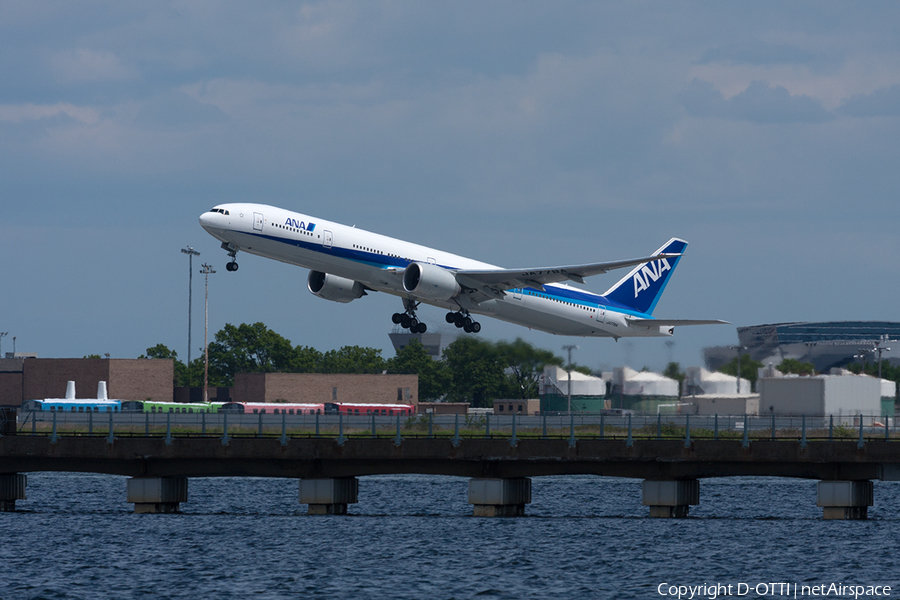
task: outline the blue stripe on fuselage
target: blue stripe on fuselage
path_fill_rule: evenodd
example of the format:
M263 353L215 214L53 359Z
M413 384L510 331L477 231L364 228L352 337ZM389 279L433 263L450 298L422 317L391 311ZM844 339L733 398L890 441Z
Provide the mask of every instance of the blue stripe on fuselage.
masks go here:
M569 288L560 288L546 285L544 292L534 288L526 288L512 291L553 300L608 310L642 318L651 318L650 316L610 300L600 295Z

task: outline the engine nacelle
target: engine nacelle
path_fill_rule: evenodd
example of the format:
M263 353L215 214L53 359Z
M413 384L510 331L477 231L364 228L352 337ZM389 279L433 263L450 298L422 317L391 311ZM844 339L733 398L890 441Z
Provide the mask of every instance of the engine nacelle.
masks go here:
M317 271L310 271L308 278L308 289L314 295L321 298L337 302L346 303L366 295L364 288L359 282L334 275Z
M461 289L453 273L435 265L427 263L412 263L406 268L403 278L403 284L405 291L418 297L436 300L448 300L458 295Z

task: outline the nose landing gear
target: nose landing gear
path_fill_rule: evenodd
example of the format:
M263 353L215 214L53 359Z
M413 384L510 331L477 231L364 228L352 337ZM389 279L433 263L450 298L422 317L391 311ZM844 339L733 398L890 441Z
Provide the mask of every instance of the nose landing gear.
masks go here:
M226 264L226 271L237 271L239 267L238 263L236 261L236 255L238 250L236 246L229 242L222 242L221 247L227 251L228 256L230 256L232 260Z

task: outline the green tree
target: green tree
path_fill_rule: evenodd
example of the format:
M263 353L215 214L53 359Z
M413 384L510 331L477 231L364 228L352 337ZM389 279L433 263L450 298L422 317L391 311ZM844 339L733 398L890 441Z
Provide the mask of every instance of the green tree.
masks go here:
M813 375L816 373L814 365L809 362L802 362L796 359L790 358L785 358L777 367L778 370L784 373L790 373L802 375Z
M474 407L492 407L494 400L508 395L509 388L504 371L506 367L493 344L476 337L465 336L459 338L445 348L443 360L451 373L446 397L448 401L461 402L468 402Z
M367 347L353 346L345 346L337 350L331 350L323 354L321 372L326 373L346 373L375 374L384 372L387 364L381 354L381 350Z
M562 366L564 360L549 350L539 349L518 337L514 342L501 341L496 343L495 348L500 360L507 370L509 397L520 399L538 398L539 386L539 381L545 366L550 365Z
M293 350L293 354L290 361L289 371L295 373L317 373L322 372L322 368L323 354L316 349L309 346L296 346Z
M679 363L670 361L663 372L663 375L679 382L679 395L683 394L683 386L686 375L680 368Z
M747 380L751 383L751 387L755 386L758 376L758 370L763 367L762 362L751 359L749 355L745 354L740 356L740 377ZM737 358L719 368L718 371L735 377L737 373Z
M419 376L418 387L419 400L430 401L436 400L445 395L450 376L448 368L444 362L434 360L428 355L426 350L417 339L412 339L409 344L398 350L394 357L386 361L387 371L392 374L415 374Z
M184 378L181 381L180 385L190 387L203 387L204 383L205 359L203 356L194 359L186 366ZM218 381L211 379L210 384L214 386L218 385Z
M271 330L259 321L253 325L243 324L237 327L228 324L216 334L215 341L209 344L209 368L211 385L233 385L234 375L240 372L284 372L290 370L294 349L290 341Z

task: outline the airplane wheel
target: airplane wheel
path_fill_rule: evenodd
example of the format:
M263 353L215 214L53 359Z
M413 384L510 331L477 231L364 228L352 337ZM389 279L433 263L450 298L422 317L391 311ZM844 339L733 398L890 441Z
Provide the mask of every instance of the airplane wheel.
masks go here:
M227 262L226 269L229 271L237 271L239 267L238 263L237 263L233 261L228 263Z
M461 320L455 320L455 322L454 323L457 328L463 328L464 326L464 322Z
M446 322L449 323L455 323L455 313L452 312L448 312L445 317Z
M401 322L402 317L401 313L394 313L392 316L392 322L395 324L400 324Z
M407 315L405 314L401 314L400 323L401 327L405 329L409 329L411 324L412 319Z
M456 312L458 313L454 313L454 322L457 326L458 327L462 327L464 323L465 319L465 316L460 312Z
M463 330L467 333L472 333L473 331L473 326L469 323L467 323L463 325Z
M427 330L427 324L421 322L412 328L411 327L411 332L417 334L422 334L426 332Z
M472 325L472 332L475 333L479 333L481 330L481 326L479 322L473 322Z

